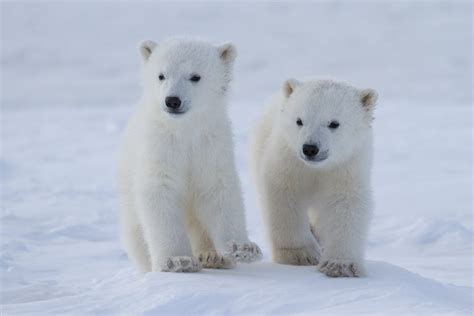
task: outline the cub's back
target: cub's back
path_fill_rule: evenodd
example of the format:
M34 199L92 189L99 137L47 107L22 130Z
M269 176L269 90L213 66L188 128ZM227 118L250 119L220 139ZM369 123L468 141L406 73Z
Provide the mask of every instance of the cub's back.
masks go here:
M261 161L264 154L268 148L269 140L271 136L278 113L279 100L279 96L274 96L267 106L266 106L262 115L258 118L250 132L250 144L249 148L250 158L250 170L255 182L257 178L257 173L261 167Z
M143 111L142 104L138 104L131 115L124 132L120 149L118 165L119 169L119 184L121 187L125 185L129 186L132 180L132 176L134 173L134 168L136 164L136 156L138 151L137 145L140 144L140 130L141 122L143 115Z

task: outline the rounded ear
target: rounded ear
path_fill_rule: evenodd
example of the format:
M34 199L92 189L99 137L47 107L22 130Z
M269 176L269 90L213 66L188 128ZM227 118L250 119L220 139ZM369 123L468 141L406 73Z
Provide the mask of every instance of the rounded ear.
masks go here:
M297 87L301 85L301 84L298 80L294 79L289 79L285 81L282 88L283 88L283 92L285 96L286 97L288 98L294 91Z
M140 45L140 52L144 61L147 61L155 48L157 45L154 41L148 40L144 40Z
M226 43L221 45L217 48L218 50L219 57L227 64L231 64L235 59L237 55L237 51L235 47L232 43Z
M375 105L377 101L378 97L378 93L375 90L371 89L365 89L360 92L360 99L363 107L368 110L372 109Z

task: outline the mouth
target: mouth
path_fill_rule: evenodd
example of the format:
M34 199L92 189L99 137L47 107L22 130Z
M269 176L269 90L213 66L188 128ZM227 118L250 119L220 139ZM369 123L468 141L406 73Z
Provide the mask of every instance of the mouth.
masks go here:
M165 112L169 113L169 114L178 116L183 114L187 112L186 110L175 110L165 109Z
M300 154L301 159L310 164L317 164L324 161L328 158L328 151L327 151L319 153L317 156L311 158L304 155L305 154Z

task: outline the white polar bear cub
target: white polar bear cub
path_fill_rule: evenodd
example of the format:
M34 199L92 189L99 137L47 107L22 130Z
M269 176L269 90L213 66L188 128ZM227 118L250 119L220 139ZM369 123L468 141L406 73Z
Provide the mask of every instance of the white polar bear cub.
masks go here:
M196 272L203 268L230 268L235 261L249 262L260 258L261 252L258 246L249 240L247 236L242 195L234 161L231 125L227 112L226 97L236 52L233 45L225 44L219 47L200 41L172 39L158 44L147 40L139 47L143 58L143 72L144 94L126 129L119 166L119 186L122 207L121 218L121 239L128 254L142 272L155 271Z
M373 89L359 90L347 84L326 80L302 82L292 79L284 83L282 93L275 98L259 121L252 137L250 148L253 175L257 186L269 238L272 248L272 259L278 263L298 265L316 265L319 270L330 277L345 277L364 276L364 251L372 209L370 178L372 154L372 115L377 96Z

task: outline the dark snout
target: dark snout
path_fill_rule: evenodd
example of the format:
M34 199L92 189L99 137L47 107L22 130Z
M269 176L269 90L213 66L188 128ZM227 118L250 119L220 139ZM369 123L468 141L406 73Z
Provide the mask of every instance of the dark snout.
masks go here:
M319 149L317 145L313 144L304 144L302 149L303 153L307 158L312 159L317 156L318 152L319 154Z
M175 110L179 109L181 105L181 101L179 97L175 96L168 96L167 98L166 96L165 102L166 106L170 109Z
M302 153L301 158L305 161L312 164L316 163L320 163L328 158L328 150L321 150L321 149L317 144L313 144L309 143L310 144L303 144L302 149Z
M169 96L165 98L166 110L168 112L172 114L182 114L185 112L186 112L183 108L182 104L183 104L180 98L176 96Z

